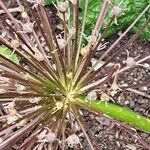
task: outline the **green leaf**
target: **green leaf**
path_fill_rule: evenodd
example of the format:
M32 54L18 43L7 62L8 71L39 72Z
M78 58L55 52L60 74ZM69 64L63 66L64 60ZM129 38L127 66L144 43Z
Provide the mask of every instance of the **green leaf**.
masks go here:
M55 2L57 0L44 0L45 4L45 5L49 5L53 3L51 2Z
M19 60L20 61L16 54L13 54L12 56L12 51L6 47L2 46L0 46L0 54L6 57L11 60L17 64L19 64Z
M120 106L116 104L114 104L107 102L101 101L97 101L85 100L85 98L81 98L77 103L83 107L83 109L86 105L85 110L86 108L87 107L101 113L103 113L114 119L124 122L125 122L134 127L142 131L144 131L150 133L150 118L145 117L127 108Z

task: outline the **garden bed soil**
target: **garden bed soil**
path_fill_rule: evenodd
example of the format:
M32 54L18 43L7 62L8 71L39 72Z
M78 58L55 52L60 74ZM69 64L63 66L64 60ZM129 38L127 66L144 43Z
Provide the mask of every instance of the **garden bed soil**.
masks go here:
M114 150L112 149L119 150L146 150L146 148L138 142L136 138L132 137L123 130L113 125L109 120L102 117L97 116L87 112L84 112L85 120L93 135L95 140L98 144L99 150ZM116 94L114 98L114 101L120 105L131 108L133 110L150 117L150 99L127 91L122 91ZM126 83L132 84L135 83L142 82L150 80L150 67L146 69L142 67L134 67L136 68L131 68L130 70L123 73L119 78L119 83L123 84ZM139 55L141 56L145 56L150 55L150 42L146 41L143 41L143 40L139 38L133 42L127 49L128 49L131 57L135 57ZM141 138L146 141L150 144L150 134L142 133L144 132L137 131ZM124 51L116 58L115 62L121 62L126 59L127 55L126 51ZM132 35L132 34L124 38L119 45L117 45L116 49L123 46ZM106 39L106 41L110 43L108 44L110 45L117 39L119 35L115 35L110 38ZM150 94L150 88L140 88L140 90L147 93L148 94ZM98 58L105 50L101 51L98 51L95 57ZM84 148L82 149L90 150L86 143L85 145L84 143ZM143 62L150 65L150 60Z

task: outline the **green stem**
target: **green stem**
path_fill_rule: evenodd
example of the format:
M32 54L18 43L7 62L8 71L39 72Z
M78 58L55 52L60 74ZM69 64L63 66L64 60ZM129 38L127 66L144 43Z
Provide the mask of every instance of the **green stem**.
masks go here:
M80 51L83 38L83 35L85 27L86 20L88 5L88 0L85 0L85 8L84 12L83 21L82 25L80 38L79 41L79 46L78 46L76 55L75 60L75 70L78 68L76 68L78 63Z
M82 98L80 99L79 99L77 103L84 108L84 106L89 108L94 111L103 113L114 119L124 122L125 122L134 127L140 130L150 133L150 119L141 115L140 114L129 109L118 105L117 104L113 104L108 102L100 101L93 101Z

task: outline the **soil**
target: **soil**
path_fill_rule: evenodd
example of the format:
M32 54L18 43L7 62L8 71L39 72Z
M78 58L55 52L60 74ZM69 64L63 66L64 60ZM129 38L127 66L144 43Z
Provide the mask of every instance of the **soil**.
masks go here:
M146 148L137 141L138 140L132 137L123 130L113 125L108 119L94 115L90 113L86 112L84 112L85 120L92 133L94 137L94 139L97 143L99 148L99 150L114 150L112 149L119 150L146 150ZM149 116L150 116L150 99L127 91L123 91L118 93L113 98L115 102L123 106L125 106L144 115ZM123 73L119 78L119 84L130 83L130 84L147 81L150 79L150 68L146 69L142 67L135 67ZM143 40L139 38L136 40L127 48L131 57L135 57L139 55L143 57L143 56L150 55L150 42L146 41L143 41ZM121 62L126 59L127 55L126 51L124 51L118 56L114 62ZM139 131L136 132L146 141L150 144L150 135ZM117 45L116 49L122 46L123 46L132 35L132 34L124 38L119 45ZM108 46L112 44L118 37L118 35L111 36L113 37L104 40L109 42ZM141 88L141 91L143 91L150 95L150 88L144 89ZM96 58L100 56L105 50L101 51L97 51ZM89 150L89 147L86 142L83 149ZM145 61L144 63L150 64L150 61Z
M143 145L138 142L136 138L132 137L126 132L112 123L110 120L105 118L101 116L97 116L93 114L86 111L83 112L84 120L86 121L87 125L90 129L92 136L93 134L94 140L98 146L98 150L146 150L146 149ZM150 99L147 98L127 91L121 91L113 98L115 102L121 105L126 106L144 115L149 116L150 116ZM120 84L129 83L135 83L138 81L146 81L150 79L150 67L146 69L142 67L135 67L124 73L120 76L119 81ZM144 56L150 55L150 42L144 41L140 39L136 39L128 48L130 55L130 56L135 57L139 55L143 57ZM48 6L50 7L47 7L48 12L51 16L51 20L54 25L58 24L59 20L57 16L56 17L56 12L53 6ZM138 131L137 132L142 139L146 141L150 144L150 135L146 133ZM90 148L85 138L81 135L81 139L82 147L83 150L90 150ZM115 61L116 62L121 62L126 59L126 50L119 55ZM118 36L119 35L115 35L110 38L105 40L109 42L108 46L115 41ZM118 48L122 46L132 35L128 35L127 37L123 39L121 43L117 46ZM95 58L99 57L105 50L105 49L101 51L97 51ZM150 87L146 89L140 89L150 94ZM54 31L59 32L59 31L56 27ZM150 60L144 63L150 64Z

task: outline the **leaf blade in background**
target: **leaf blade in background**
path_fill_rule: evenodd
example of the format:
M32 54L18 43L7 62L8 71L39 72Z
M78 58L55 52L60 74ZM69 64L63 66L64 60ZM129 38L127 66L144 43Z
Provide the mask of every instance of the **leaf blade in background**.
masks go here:
M12 54L12 51L9 49L3 46L0 46L0 54L6 57L11 60L17 64L19 64L19 60L20 61L16 54Z

